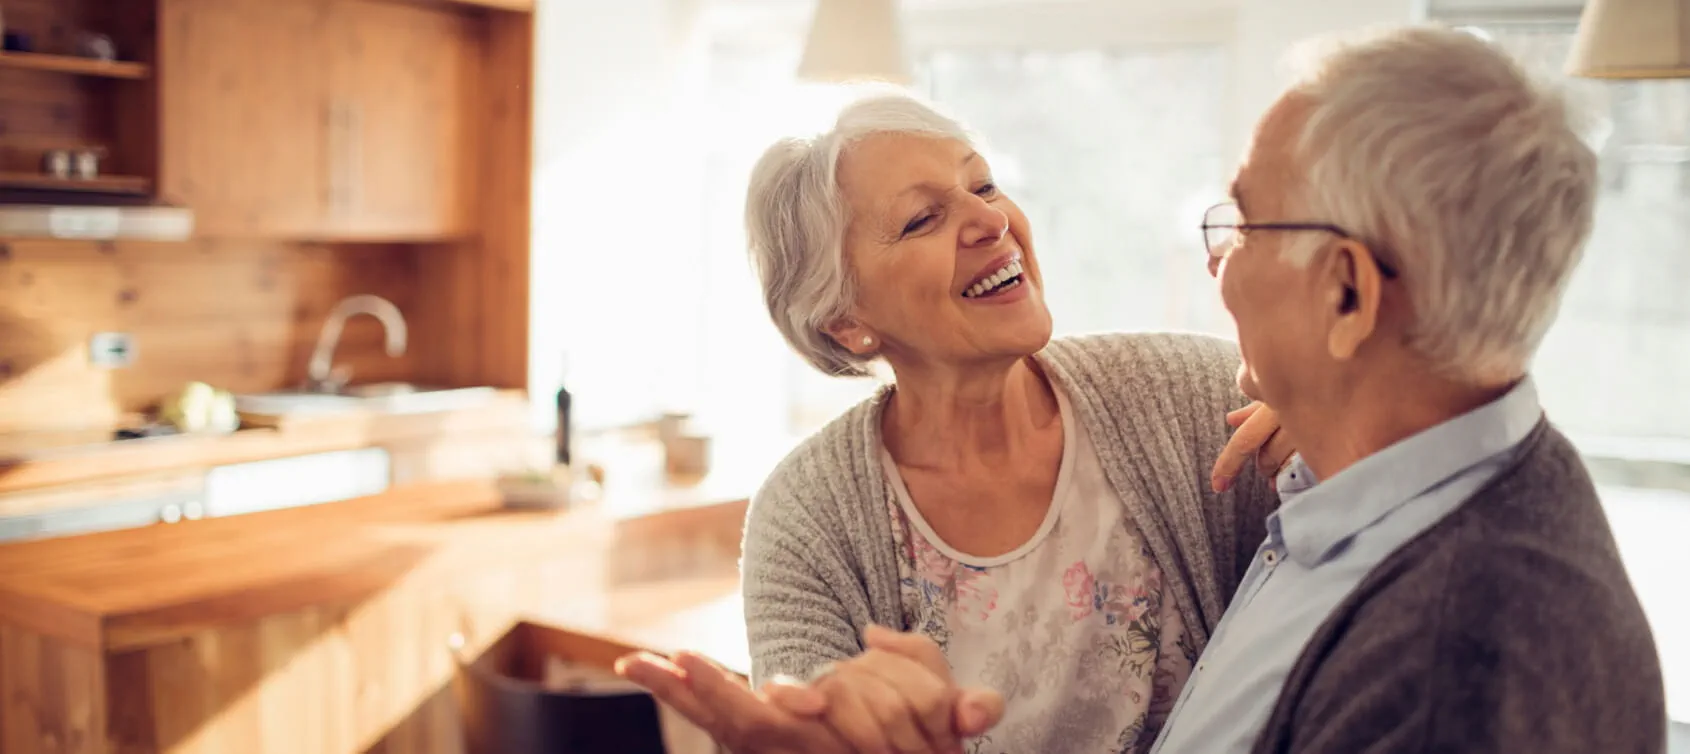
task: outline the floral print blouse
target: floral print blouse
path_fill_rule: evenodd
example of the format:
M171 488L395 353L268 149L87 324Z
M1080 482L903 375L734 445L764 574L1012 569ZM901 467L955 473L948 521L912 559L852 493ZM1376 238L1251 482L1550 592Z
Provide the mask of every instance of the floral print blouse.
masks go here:
M899 562L902 605L906 627L934 639L943 648L959 685L995 688L1006 697L1005 718L991 732L966 744L969 754L1091 753L1132 754L1148 752L1193 666L1196 653L1187 638L1177 606L1163 593L1161 571L1107 480L1094 450L1059 386L1056 391L1064 429L1064 449L1053 498L1041 527L1025 544L1003 555L983 559L957 551L937 537L915 507L889 453L882 449L882 463L894 492L890 508Z

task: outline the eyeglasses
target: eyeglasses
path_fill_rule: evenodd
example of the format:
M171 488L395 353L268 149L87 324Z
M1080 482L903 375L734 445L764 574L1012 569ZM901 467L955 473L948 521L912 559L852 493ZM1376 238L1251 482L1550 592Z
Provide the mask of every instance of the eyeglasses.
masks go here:
M1329 223L1285 222L1247 223L1235 202L1228 201L1215 205L1205 212L1201 227L1204 235L1206 249L1211 259L1221 259L1234 249L1242 240L1243 233L1254 230L1303 231L1327 232L1348 240L1359 240L1340 227ZM1374 253L1372 257L1382 276L1388 279L1395 279L1398 275L1394 268Z

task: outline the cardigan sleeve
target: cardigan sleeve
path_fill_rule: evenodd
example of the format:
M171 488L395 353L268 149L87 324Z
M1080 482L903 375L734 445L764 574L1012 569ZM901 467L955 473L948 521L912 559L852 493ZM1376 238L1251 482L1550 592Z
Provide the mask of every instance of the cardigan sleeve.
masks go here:
M1202 477L1200 488L1211 524L1210 529L1217 562L1231 562L1231 573L1217 574L1230 580L1225 586L1225 598L1229 600L1266 536L1266 518L1279 507L1280 500L1273 478L1260 473L1253 462L1247 463L1226 492L1216 493L1209 488L1208 475L1235 431L1224 422L1224 412L1248 405L1251 401L1238 386L1237 377L1242 361L1236 344L1222 339L1204 336L1175 336L1193 369L1186 387L1195 410L1201 414L1193 417L1197 450L1197 467ZM1206 415L1217 410L1220 415ZM1222 561L1223 553L1231 556Z
M850 605L850 583L857 580L845 555L827 544L832 541L817 523L813 502L797 491L791 468L778 469L754 498L747 513L741 569L742 591L754 688L778 675L804 678L822 664L854 656L863 650L859 634Z

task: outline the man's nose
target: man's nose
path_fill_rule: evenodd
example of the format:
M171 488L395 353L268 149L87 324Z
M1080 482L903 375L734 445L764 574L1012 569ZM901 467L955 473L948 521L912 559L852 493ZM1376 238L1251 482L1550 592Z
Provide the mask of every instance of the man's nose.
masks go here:
M1218 278L1220 268L1223 262L1223 257L1211 255L1208 260L1207 267L1211 277Z

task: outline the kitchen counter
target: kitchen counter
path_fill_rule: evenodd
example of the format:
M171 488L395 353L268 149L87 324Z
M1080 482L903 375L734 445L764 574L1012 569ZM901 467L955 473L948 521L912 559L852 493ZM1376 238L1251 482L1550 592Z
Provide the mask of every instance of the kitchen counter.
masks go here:
M664 654L685 650L701 654L740 674L750 675L750 659L742 602L737 575L670 579L656 582L615 587L607 591L602 611L589 612L540 609L529 611L524 617L539 624L587 632Z
M403 578L426 578L426 573L473 567L478 561L517 559L536 548L570 547L571 542L608 538L610 529L593 507L566 512L506 512L492 483L474 481L413 486L370 497L336 503L0 546L0 620L48 636L109 652L165 643L215 625L236 623L310 607L353 604Z
M110 430L0 435L0 494L108 478L190 468L199 468L323 452L354 449L421 438L492 431L508 428L525 431L527 405L522 391L501 391L491 402L474 408L411 414L350 413L320 417L279 428L245 429L228 434L180 435L109 441Z
M0 684L9 701L0 707L0 751L33 752L219 754L223 752L356 754L367 750L453 753L455 645L475 657L522 619L585 631L660 651L697 650L742 673L749 668L734 574L736 551L718 550L681 570L690 576L632 582L613 576L618 557L646 558L736 539L744 496L708 504L706 487L677 485L671 496L691 503L676 511L626 518L608 514L614 500L601 500L562 511L507 512L491 481L412 485L365 498L289 509L0 546Z

